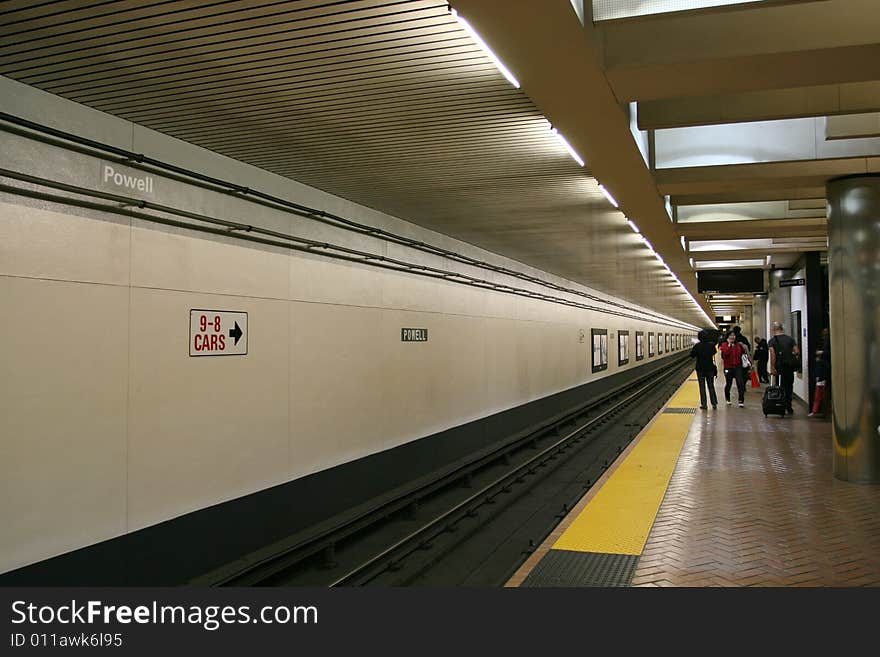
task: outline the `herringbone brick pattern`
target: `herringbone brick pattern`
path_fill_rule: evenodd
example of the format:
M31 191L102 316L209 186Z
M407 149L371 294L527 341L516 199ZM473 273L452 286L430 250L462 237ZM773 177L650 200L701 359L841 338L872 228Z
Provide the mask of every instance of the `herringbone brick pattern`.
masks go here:
M716 411L701 411L695 420L631 583L635 586L880 586L880 486L841 482L832 476L831 423L806 419L803 405L794 417L763 418L756 392L749 395L746 409L722 406Z

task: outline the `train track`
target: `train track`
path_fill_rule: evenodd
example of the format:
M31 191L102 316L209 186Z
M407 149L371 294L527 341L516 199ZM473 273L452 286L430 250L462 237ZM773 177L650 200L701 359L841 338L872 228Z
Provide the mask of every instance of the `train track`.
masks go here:
M501 585L601 475L680 384L692 367L690 359L685 357L659 372L647 374L561 417L553 418L541 427L418 483L407 490L311 531L309 536L293 536L193 580L191 584L221 586L285 585L290 586L437 585Z

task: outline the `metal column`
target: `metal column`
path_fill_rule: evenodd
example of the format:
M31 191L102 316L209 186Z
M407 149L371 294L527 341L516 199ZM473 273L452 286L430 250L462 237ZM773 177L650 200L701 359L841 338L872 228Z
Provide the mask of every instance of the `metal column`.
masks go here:
M880 334L880 289L880 175L859 175L832 180L827 183L829 243L830 328L832 349L832 389L834 416L834 472L836 477L848 481L866 483L880 482Z
M814 356L816 351L822 347L822 330L825 326L825 313L826 293L825 282L822 275L819 252L806 252L805 258L806 293L807 299L807 316L806 320L808 339L804 361L805 373L808 377L808 395L807 400L812 408L815 391L815 363Z
M763 294L760 295L755 295L753 303L753 320L752 335L748 337L752 341L754 337L758 336L766 340L770 340L767 330L767 296Z
M790 288L785 288L778 286L781 279L790 277L790 271L776 269L771 272L768 281L768 288L767 319L769 323L776 321L780 322L783 326L787 334L792 335L792 328L790 324L791 312L791 295ZM768 341L772 335L769 335L765 337ZM798 336L791 336L798 339Z

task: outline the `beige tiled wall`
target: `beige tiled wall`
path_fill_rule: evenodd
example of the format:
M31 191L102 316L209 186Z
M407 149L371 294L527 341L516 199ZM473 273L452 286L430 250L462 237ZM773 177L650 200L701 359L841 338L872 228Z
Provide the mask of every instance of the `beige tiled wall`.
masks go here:
M0 572L27 564L392 447L590 381L590 328L658 330L648 323L252 243L175 228L115 214L0 193L0 499ZM30 106L51 114L46 123L277 194L533 274L540 272L396 219L0 78L0 106L25 117ZM222 194L161 179L162 203L226 218L499 280L504 276L359 236ZM5 134L0 165L92 188L100 170L97 159ZM189 358L189 309L206 308L248 312L248 355L239 357ZM428 343L401 343L401 327L428 328ZM617 371L616 343L610 341L608 375ZM529 283L504 279L523 288Z
M0 275L0 307L2 311L0 424L0 572L127 531L127 428L129 291L127 287L87 283L75 283Z
M6 528L0 540L0 569L9 569L149 525L410 441L577 385L589 379L589 342L578 343L578 329L609 325L609 317L497 293L157 226L138 220L81 216L64 210L7 202L0 204L0 289L6 338L0 344L4 373L0 475L8 492L0 498L0 515ZM189 308L212 308L249 313L249 353L244 357L192 359L188 356ZM428 343L401 343L401 327L423 327L429 330ZM608 374L618 370L611 348Z

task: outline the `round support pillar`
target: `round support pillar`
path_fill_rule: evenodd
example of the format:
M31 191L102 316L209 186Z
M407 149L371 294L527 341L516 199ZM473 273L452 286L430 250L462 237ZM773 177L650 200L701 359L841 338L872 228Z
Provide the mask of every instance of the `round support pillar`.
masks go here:
M834 460L834 475L841 480L862 483L880 483L880 175L857 175L832 180L827 183L829 247L830 327L831 338Z

